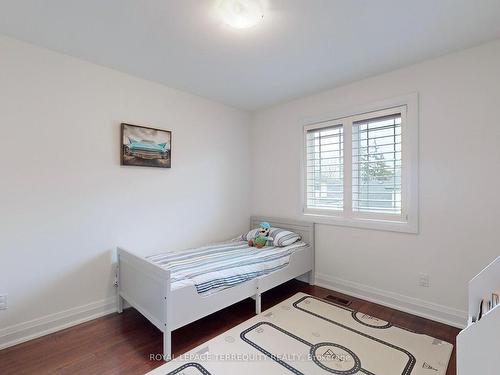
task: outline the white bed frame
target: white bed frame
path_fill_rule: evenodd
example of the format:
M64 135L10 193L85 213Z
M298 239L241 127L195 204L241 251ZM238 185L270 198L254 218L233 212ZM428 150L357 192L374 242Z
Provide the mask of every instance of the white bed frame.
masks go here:
M124 300L137 310L159 329L163 332L163 355L165 360L169 360L171 356L171 332L190 323L249 297L253 297L256 302L256 315L261 313L261 293L299 276L307 277L310 284L314 284L314 223L264 217L251 217L250 228L255 228L263 221L267 221L273 226L293 231L300 234L308 246L295 252L291 256L289 264L284 268L267 275L251 280L242 283L207 296L203 296L197 293L195 286L184 287L172 291L170 287L170 271L164 269L145 258L119 247L117 249L117 276L118 304L117 309L120 314L123 310Z

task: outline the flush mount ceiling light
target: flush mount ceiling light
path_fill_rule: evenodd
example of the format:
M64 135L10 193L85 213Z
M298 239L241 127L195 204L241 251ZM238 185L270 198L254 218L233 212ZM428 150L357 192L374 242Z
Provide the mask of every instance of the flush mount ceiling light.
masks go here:
M263 7L260 0L218 0L216 6L217 13L225 23L235 28L247 28L253 26L263 19Z

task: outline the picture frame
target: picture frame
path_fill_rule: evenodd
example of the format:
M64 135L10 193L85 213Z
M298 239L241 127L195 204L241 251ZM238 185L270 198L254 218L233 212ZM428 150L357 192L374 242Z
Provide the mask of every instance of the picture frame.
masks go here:
M121 123L120 142L120 165L125 166L156 167L157 168L171 168L172 146L172 132L168 130L124 123Z

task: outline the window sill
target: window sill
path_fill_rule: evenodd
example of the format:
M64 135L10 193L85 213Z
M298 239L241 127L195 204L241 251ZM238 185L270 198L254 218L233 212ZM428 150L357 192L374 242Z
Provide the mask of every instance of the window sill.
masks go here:
M390 220L385 220L369 218L347 218L335 213L329 214L321 214L304 212L303 217L307 220L319 224L340 226L347 227L395 232L415 234L419 233L418 223L417 220L402 221Z

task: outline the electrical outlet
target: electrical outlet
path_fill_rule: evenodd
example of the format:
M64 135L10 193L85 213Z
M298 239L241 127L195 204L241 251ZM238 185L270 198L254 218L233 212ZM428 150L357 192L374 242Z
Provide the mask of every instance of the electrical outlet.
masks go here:
M8 306L7 303L7 294L0 294L0 310L6 310Z
M420 273L419 276L419 284L417 284L421 287L430 287L430 279L428 274L424 273Z

